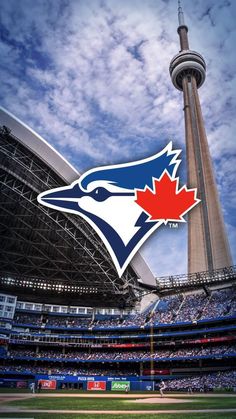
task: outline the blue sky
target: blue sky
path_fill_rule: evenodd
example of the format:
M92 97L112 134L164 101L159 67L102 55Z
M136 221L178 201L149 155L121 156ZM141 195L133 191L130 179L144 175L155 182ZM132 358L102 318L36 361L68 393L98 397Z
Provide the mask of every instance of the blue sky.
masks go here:
M1 0L0 15L0 78L1 82L0 97L1 104L41 135L69 160L81 173L90 168L102 165L128 161L146 157L158 151L171 140L182 149L182 176L184 176L185 160L184 129L182 95L171 84L168 67L171 59L179 50L177 27L177 0L167 0ZM207 80L199 91L211 153L214 161L216 176L232 253L236 262L236 220L235 216L236 200L236 143L235 139L236 125L235 113L236 107L236 2L227 0L201 0L191 1L183 0L185 19L189 27L190 47L204 55L207 65ZM187 225L182 225L175 232L167 227L157 230L140 251L157 276L186 272L186 247Z

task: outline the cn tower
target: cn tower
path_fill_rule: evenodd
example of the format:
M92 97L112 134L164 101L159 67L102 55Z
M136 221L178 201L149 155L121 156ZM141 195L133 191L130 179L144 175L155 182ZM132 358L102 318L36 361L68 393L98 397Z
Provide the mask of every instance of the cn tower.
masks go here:
M201 107L199 99L198 90L203 84L205 80L206 70L206 65L203 57L197 52L190 50L188 39L188 28L185 23L182 8L179 0L178 5L178 17L179 25L177 31L179 35L181 51L172 59L170 66L170 73L172 81L175 87L183 93L185 128L188 186L191 187L196 187L198 191L198 198L202 201L190 213L188 217L188 273L206 271L211 271L220 268L231 266L232 262L227 235L225 229L214 173L212 162L205 130Z

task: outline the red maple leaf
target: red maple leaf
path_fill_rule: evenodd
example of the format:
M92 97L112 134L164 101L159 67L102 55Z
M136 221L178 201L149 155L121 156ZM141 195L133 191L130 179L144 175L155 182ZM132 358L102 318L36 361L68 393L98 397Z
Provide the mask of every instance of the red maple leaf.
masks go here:
M172 179L168 172L165 172L160 179L154 179L153 192L148 186L143 190L136 190L136 200L135 202L143 208L145 212L149 214L151 220L163 220L167 223L167 220L181 221L183 215L200 201L196 198L196 189L189 189L185 186L178 190L178 179Z

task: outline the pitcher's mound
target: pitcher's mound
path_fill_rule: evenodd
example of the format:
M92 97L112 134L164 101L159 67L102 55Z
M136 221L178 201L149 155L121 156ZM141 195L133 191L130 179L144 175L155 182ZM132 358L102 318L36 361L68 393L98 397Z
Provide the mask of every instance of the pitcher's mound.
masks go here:
M157 404L170 404L185 403L192 402L195 400L188 399L170 398L166 397L160 398L162 397L157 397L155 398L147 398L131 400L127 401L130 403Z

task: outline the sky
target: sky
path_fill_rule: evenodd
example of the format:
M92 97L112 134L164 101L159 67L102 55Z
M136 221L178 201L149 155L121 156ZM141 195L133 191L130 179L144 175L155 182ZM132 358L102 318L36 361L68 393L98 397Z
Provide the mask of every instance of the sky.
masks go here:
M128 162L147 157L159 151L172 139L175 148L182 149L180 174L184 182L186 177L185 164L185 143L182 94L172 86L169 74L169 62L179 50L177 30L177 0L0 0L0 104L32 128L58 150L81 174L91 168L103 165ZM235 139L236 127L236 56L235 52L236 32L236 2L228 0L181 0L188 28L190 47L203 55L207 65L207 78L199 93L225 221L234 262L236 262L236 143ZM141 248L141 252L156 277L187 273L187 222L176 230L170 229L168 225L157 230Z

